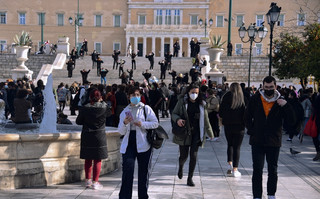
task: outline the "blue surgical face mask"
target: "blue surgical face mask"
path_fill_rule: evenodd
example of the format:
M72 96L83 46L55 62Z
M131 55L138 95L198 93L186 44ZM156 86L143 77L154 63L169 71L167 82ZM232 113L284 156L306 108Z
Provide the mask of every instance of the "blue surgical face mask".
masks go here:
M135 105L137 105L140 101L141 100L140 96L138 97L132 97L130 98L130 102Z

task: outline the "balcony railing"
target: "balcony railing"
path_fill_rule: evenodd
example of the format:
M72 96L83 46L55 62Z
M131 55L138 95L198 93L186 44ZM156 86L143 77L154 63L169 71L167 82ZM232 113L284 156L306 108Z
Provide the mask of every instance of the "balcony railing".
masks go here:
M252 56L255 57L264 57L269 55L269 48L259 48L253 47L252 50ZM232 54L235 56L249 56L250 52L250 48L238 48L240 49L235 49Z

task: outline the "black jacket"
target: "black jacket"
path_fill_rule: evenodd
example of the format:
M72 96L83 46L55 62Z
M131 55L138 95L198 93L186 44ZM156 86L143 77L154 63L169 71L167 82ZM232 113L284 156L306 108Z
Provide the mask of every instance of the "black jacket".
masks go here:
M248 130L248 134L250 135L250 145L258 146L277 147L281 147L282 135L282 131L283 119L287 121L287 124L291 125L295 123L295 115L293 109L289 103L287 103L282 107L275 102L269 113L268 117L266 117L263 107L262 101L260 97L261 96L260 92L256 92L256 94L250 98L250 100L245 113L245 120L246 126Z
M80 159L106 159L108 156L107 147L107 143L105 129L105 125L107 109L107 106L105 102L98 102L92 105L90 103L84 106L79 108L79 114L76 120L77 125L83 125L82 130L81 136Z
M231 92L227 92L223 97L219 108L219 115L222 119L222 124L226 126L236 126L240 129L238 130L244 130L245 128L245 123L244 119L245 107L244 105L240 107L235 109L231 109L232 102L232 98L233 96Z

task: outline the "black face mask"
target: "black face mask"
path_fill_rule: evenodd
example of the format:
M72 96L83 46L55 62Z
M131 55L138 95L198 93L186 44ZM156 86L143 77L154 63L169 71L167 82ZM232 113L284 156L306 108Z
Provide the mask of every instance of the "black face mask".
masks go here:
M264 94L269 97L273 96L275 91L274 89L270 90L264 90Z

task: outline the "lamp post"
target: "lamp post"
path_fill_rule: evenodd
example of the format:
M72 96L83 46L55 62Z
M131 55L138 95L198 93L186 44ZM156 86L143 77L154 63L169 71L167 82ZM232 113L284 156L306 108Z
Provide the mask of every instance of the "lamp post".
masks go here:
M267 33L268 32L266 26L265 28L262 22L262 26L257 29L255 25L256 24L252 24L246 29L244 26L244 24L240 27L238 31L239 33L239 37L240 37L242 42L246 43L250 42L250 48L249 61L248 80L248 87L250 87L250 80L251 66L252 48L252 44L253 42L258 43L260 43L265 37ZM249 39L246 41L243 40L247 31ZM258 41L255 40L257 34L260 40Z
M281 9L281 7L279 7L275 4L277 3L272 2L270 6L270 9L267 14L266 13L268 23L270 26L270 45L269 62L269 76L271 76L272 57L272 47L273 31L275 23L278 21Z
M83 22L83 18L81 16L80 18L79 9L79 0L78 0L78 4L77 15L76 14L74 22L75 28L75 46L77 50L78 54L79 52L78 40L79 24L80 26ZM69 22L72 26L73 22L73 18L71 17L69 17Z
M211 19L209 20L209 24L207 24L207 18L205 18L205 21L203 25L203 20L201 19L199 19L198 24L201 26L199 27L204 27L205 29L205 37L206 39L206 34L207 30L206 32L207 25L209 27L211 27L213 23L213 20Z

